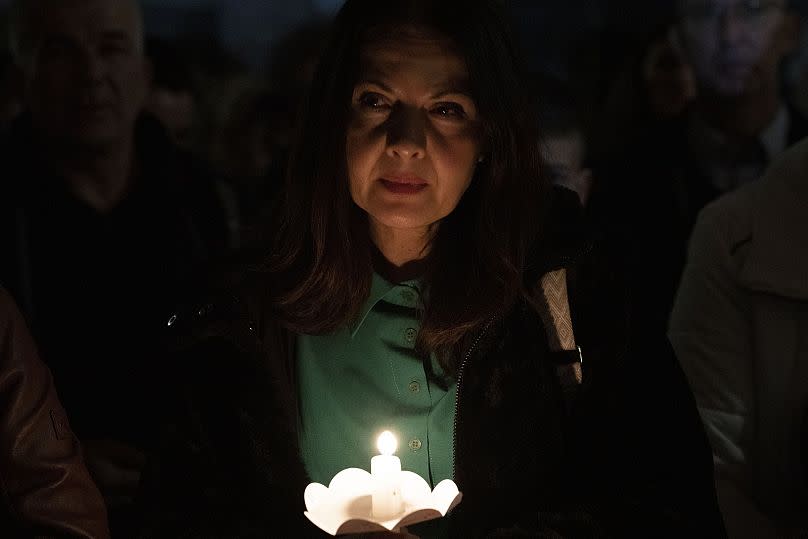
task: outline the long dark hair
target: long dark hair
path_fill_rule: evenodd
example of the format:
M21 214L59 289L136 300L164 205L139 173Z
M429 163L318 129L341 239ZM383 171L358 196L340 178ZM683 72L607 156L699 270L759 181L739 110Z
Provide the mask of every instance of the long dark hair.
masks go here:
M499 0L399 0L381 5L369 0L348 0L337 16L330 41L316 71L301 120L298 137L290 157L285 198L280 214L279 232L266 265L272 280L272 301L283 324L297 333L316 334L335 330L354 320L368 295L373 269L367 215L353 203L348 188L345 142L352 92L359 73L360 50L385 30L406 26L435 32L450 39L467 63L474 101L482 119L484 162L478 165L474 179L455 210L442 221L432 241L424 282L426 299L418 345L422 351L437 352L447 368L452 369L452 353L467 333L512 307L524 292L523 278L528 251L539 238L546 191L540 172L538 143L521 61Z

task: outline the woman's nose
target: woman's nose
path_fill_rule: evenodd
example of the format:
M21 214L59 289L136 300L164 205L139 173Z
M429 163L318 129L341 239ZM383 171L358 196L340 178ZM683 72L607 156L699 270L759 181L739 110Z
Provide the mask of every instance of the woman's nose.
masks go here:
M388 121L387 140L387 152L390 157L422 159L425 155L426 145L426 122L420 109L404 107L394 111Z

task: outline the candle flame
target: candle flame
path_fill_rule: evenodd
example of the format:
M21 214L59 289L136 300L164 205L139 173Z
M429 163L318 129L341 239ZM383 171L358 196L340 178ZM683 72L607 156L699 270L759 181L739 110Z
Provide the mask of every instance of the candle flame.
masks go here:
M377 446L379 451L382 455L393 455L397 448L397 440L395 436L389 431L384 431L378 438L377 442Z

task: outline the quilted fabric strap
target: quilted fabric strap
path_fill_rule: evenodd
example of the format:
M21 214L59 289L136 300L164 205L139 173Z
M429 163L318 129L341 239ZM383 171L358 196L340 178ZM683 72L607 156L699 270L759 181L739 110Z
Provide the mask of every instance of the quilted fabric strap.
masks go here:
M568 394L581 384L583 379L581 350L576 344L572 324L568 297L566 273L565 268L545 274L541 280L541 297L539 313L544 324L551 351L556 352L559 358L557 362L556 371L563 389Z

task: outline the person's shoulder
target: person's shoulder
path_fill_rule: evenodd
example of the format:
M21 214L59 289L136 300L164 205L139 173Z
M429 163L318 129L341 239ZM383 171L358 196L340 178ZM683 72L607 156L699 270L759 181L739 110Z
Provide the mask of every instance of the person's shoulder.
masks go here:
M709 229L717 229L727 233L734 231L734 235L746 236L751 225L749 221L750 204L760 186L751 184L742 188L724 195L706 205L700 212L694 230L694 235L698 234L700 230Z
M761 190L767 190L772 189L776 185L791 185L804 188L806 184L805 177L808 173L808 135L806 137L793 144L775 159L764 174L761 183Z
M707 205L700 213L696 229L716 228L731 236L745 237L751 233L753 215L764 210L775 192L805 183L804 179L808 173L808 137L791 147L775 159L760 179L745 185L732 192L726 194Z
M539 241L532 246L528 264L532 271L531 276L538 277L547 272L573 265L588 253L592 246L592 237L580 199L574 191L561 186L554 185L548 192L549 198L542 221Z
M710 268L714 271L719 268L734 275L738 272L753 237L753 221L751 207L751 202L758 185L750 185L723 196L704 207L699 213L688 244L688 264L703 268Z

